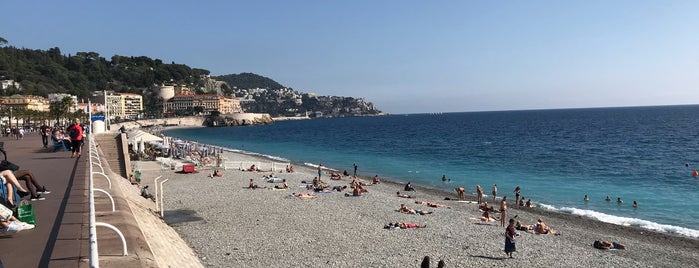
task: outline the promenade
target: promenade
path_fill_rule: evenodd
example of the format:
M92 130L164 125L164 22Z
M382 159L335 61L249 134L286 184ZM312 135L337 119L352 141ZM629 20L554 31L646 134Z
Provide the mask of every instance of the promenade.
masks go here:
M34 206L37 221L35 229L21 231L11 236L0 235L0 267L90 267L88 186L89 180L89 144L84 145L81 158L71 158L71 152L53 151L42 148L41 139L38 133L28 133L21 141L7 136L1 138L9 160L22 168L31 170L40 184L44 185L52 193L44 195L45 200L30 201ZM116 232L104 227L96 227L99 252L99 267L171 267L180 266L195 267L200 265L191 251L170 227L163 223L148 206L139 205L138 187L133 185L111 170L105 158L111 158L114 152L110 152L101 158L106 174L111 180L111 188L109 181L102 175L94 175L95 188L109 192L114 200L115 211L112 211L112 203L105 193L95 192L96 221L110 224L118 228L124 235L128 249L126 255L123 254L123 245ZM96 143L107 146L116 134L107 133ZM94 172L102 171L97 165L93 165ZM160 252L157 258L153 252ZM24 181L19 181L25 188Z
M41 139L39 133L29 133L21 140L17 140L11 137L4 137L0 138L4 145L8 160L20 166L20 169L30 169L34 174L36 179L52 193L44 195L45 200L33 201L37 223L35 229L22 231L12 236L0 236L0 260L5 267L88 267L89 252L88 229L87 224L88 220L87 183L88 170L87 157L75 158L70 158L70 152L62 152L51 153L49 149L42 148ZM20 181L24 187L24 181Z

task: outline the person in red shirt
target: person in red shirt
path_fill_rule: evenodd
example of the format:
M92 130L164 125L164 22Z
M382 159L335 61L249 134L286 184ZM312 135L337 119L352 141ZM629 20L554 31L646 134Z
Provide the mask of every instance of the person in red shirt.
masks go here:
M81 153L81 149L83 142L83 129L80 125L79 119L75 119L73 125L72 125L68 128L68 132L71 140L72 146L72 153L71 158L78 157L80 157Z

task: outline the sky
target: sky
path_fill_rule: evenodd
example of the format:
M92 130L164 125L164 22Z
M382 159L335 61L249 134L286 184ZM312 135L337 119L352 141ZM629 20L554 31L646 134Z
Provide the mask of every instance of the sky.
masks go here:
M59 1L3 0L0 18L0 34L11 46L45 50L58 46L63 53L96 52L109 60L113 55L149 57L209 70L213 76L249 72L265 76L300 92L363 98L387 113L418 113L692 104L699 104L699 1L552 1L474 1L360 0L344 1L320 0L196 1L160 0L138 1Z

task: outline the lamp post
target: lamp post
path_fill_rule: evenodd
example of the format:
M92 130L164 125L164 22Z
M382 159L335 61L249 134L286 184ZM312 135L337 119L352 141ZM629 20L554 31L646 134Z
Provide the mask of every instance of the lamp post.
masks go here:
M12 119L12 107L9 107L10 113L9 122L10 130L12 127L12 121L11 123Z

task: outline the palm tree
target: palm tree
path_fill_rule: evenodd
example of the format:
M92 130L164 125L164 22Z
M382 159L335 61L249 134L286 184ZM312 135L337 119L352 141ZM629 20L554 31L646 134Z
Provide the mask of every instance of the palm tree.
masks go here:
M55 101L50 103L50 114L56 118L56 122L61 122L61 119L65 119L68 115L70 108L72 105L72 100L70 97L66 97L59 101Z

